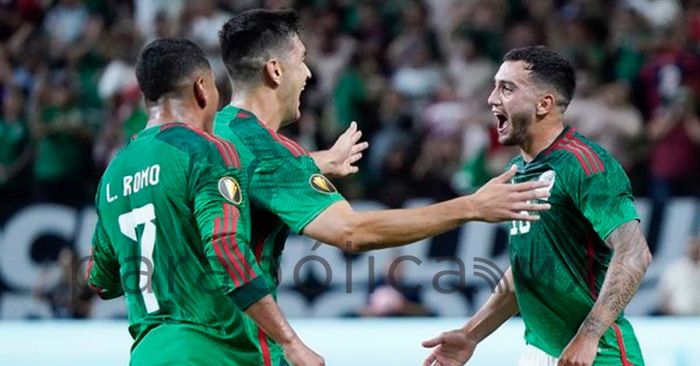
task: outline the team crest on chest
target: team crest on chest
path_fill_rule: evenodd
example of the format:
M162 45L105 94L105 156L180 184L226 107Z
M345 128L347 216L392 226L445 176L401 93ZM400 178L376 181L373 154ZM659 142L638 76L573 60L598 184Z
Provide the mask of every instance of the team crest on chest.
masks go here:
M552 170L548 170L540 175L537 179L537 181L542 182L548 182L547 186L542 187L537 189L536 191L542 191L551 192L552 189L555 183L556 173ZM547 201L547 198L542 199Z
M338 191L336 189L333 185L326 177L321 174L313 174L310 178L310 185L316 190L322 193L334 193Z
M238 182L234 179L230 177L224 177L219 180L218 185L218 189L222 196L227 200L235 205L239 205L242 201L242 194L240 186Z

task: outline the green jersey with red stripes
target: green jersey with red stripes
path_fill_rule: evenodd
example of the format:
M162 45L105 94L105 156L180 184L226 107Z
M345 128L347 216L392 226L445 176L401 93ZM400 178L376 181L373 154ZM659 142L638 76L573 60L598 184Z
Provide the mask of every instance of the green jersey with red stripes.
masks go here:
M510 227L509 253L517 300L526 329L525 338L526 342L557 358L575 334L593 307L606 275L612 252L604 241L612 231L624 223L638 219L628 178L618 162L602 148L567 126L554 143L528 163L520 155L511 162L519 167L514 182L540 180L549 181L551 210L542 212L540 221L530 222L513 221ZM630 323L621 314L600 340L594 365L644 365L640 348Z
M270 129L251 112L229 105L216 114L214 125L214 131L216 135L232 143L236 146L250 179L249 191L251 210L251 242L257 260L271 288L277 288L280 259L286 239L290 231L301 234L306 225L332 204L344 199L327 178L323 176L306 150L295 142ZM268 339L273 365L276 355L280 358L282 353L279 345Z
M125 295L130 323L129 330L135 341L132 350L132 364L196 364L257 365L263 363L256 325L243 313L246 308L271 292L250 245L250 219L246 173L240 166L240 159L233 145L180 122L147 128L126 144L110 164L101 179L96 200L98 219L92 243L92 257L88 267L88 281L105 300Z

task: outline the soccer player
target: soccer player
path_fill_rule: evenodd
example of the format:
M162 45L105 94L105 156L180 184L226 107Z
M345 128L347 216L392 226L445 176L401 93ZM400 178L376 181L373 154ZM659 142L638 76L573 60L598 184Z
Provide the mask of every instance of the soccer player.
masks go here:
M524 321L527 348L518 365L557 365L562 366L597 365L643 365L644 361L632 327L621 312L638 289L651 258L634 205L629 180L618 162L602 148L562 123L563 114L575 91L575 76L571 65L557 53L540 46L515 49L507 53L495 77L495 87L487 101L497 119L499 143L520 147L520 154L512 161L518 168L514 181L546 181L551 195L548 199L553 208L541 214L541 220L533 222L513 221L510 230L510 266L494 294L463 328L447 332L424 343L424 347L436 347L423 365L460 366L470 359L477 344L519 311Z
M220 30L220 42L223 60L233 84L232 102L215 116L214 130L217 135L235 144L250 175L250 187L253 249L271 288L277 287L277 272L285 241L290 230L349 251L362 251L403 245L453 229L470 220L499 221L515 219L529 222L538 218L523 211L548 209L548 204L527 202L532 199L546 197L548 192L534 190L547 185L543 182L530 182L513 185L508 183L515 171L509 171L496 178L474 194L421 208L364 212L356 212L322 173L304 148L277 133L280 127L295 122L300 116L300 95L311 74L304 61L305 48L298 35L297 15L290 11L272 11L255 9L235 15ZM275 365L280 356L279 347L273 342L268 342L261 332L260 337L271 351L264 365Z
M161 39L152 42L143 49L136 64L136 76L147 105L149 118L147 126L118 153L103 175L96 200L98 219L92 243L92 257L87 270L88 282L104 300L125 295L129 314L129 330L134 340L131 356L131 365L263 365L257 327L282 346L287 359L295 365L323 365L323 360L303 344L286 321L273 299L250 244L250 214L246 189L248 179L234 146L209 134L219 98L211 68L202 51L189 40Z

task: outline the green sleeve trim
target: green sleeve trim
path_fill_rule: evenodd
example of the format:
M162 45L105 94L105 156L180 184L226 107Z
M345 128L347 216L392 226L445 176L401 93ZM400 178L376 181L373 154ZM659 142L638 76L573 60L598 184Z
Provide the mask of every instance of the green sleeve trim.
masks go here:
M609 236L618 228L624 224L633 221L641 222L640 218L637 216L633 216L635 217L628 217L621 220L610 228L605 234L606 235L602 236L603 241L606 241Z
M270 289L269 289L263 276L260 275L247 284L232 291L229 295L238 308L244 311L250 306L265 296L272 293Z
M309 215L298 221L298 223L290 229L296 234L301 235L304 228L319 215L334 203L341 201L346 199L342 195L338 193L334 193L329 199L322 204L318 205L315 210L311 210Z

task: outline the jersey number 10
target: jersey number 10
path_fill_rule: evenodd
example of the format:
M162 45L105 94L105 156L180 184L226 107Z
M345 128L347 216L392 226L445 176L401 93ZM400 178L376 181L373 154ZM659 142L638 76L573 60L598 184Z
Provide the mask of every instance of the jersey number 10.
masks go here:
M121 232L126 236L135 242L139 242L141 251L140 271L148 276L139 275L139 286L146 310L149 313L156 311L160 308L152 288L152 275L154 268L153 254L155 241L156 240L155 211L153 204L148 204L119 216L118 221ZM140 225L145 225L139 241L136 229ZM149 270L149 262L151 267Z
M511 220L512 225L510 229L510 234L511 236L520 234L524 234L529 232L531 227L531 223L528 221L513 220L512 222Z

